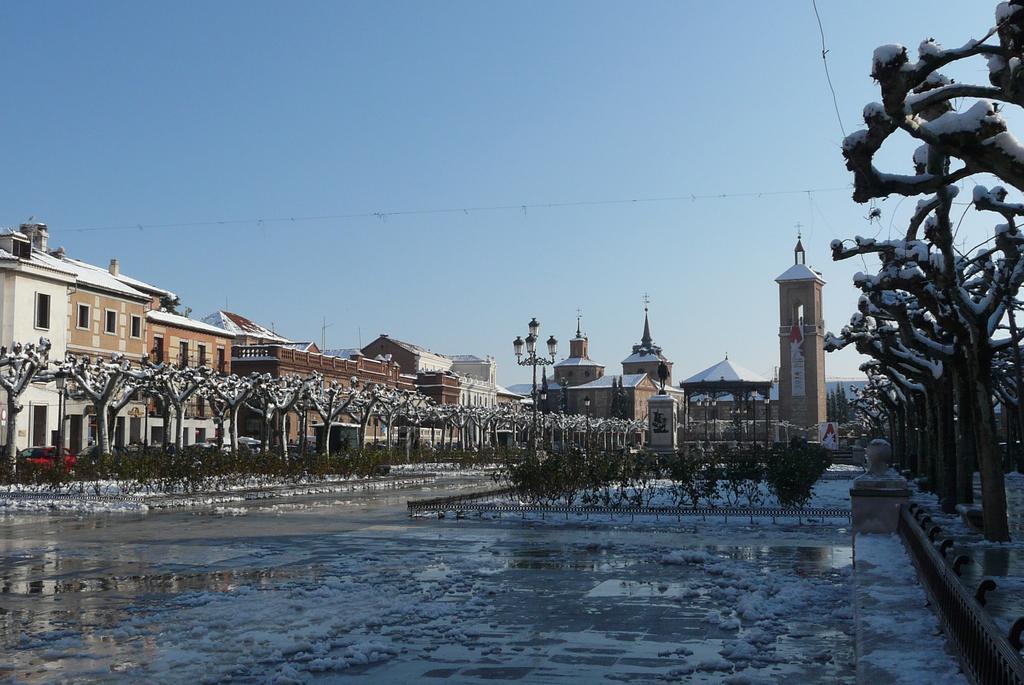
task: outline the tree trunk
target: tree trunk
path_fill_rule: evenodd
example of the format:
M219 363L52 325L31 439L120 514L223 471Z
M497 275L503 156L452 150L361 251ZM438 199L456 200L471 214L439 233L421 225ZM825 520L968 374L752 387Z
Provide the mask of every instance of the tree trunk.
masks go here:
M175 409L175 450L180 453L184 447L184 428L185 408L183 404L179 404Z
M977 348L971 353L964 354L970 372L974 397L976 445L980 468L984 531L985 539L992 541L1009 541L1004 476L1002 469L1002 461L995 427L990 377L991 361L987 355L979 355Z
M106 455L110 454L110 447L108 429L107 405L106 402L94 402L94 407L97 425L97 446L101 455Z
M956 490L958 503L964 503L969 504L974 502L974 490L973 479L976 463L975 423L974 412L972 408L973 397L969 387L968 373L959 364L955 370L955 383L957 411L956 431L957 447L957 481Z
M9 463L12 475L16 470L17 451L16 441L17 429L17 418L22 408L18 401L17 397L8 392L7 403L7 413L8 417L6 429L6 446L5 444L6 457Z
M322 450L325 455L330 455L330 441L332 420L329 411L327 416L322 416L324 423L324 431L323 448Z
M236 453L238 448L238 416L242 405L235 405L229 409L230 413L230 433L229 437L230 443L230 449L232 453Z

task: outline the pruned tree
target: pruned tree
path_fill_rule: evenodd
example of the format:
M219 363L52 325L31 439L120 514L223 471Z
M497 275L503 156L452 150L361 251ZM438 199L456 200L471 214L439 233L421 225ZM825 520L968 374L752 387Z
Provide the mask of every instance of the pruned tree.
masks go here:
M995 432L993 359L1009 341L994 337L1010 300L1014 299L1024 278L1024 263L1021 259L1022 237L1016 222L1024 213L1024 205L1008 202L1006 188L975 185L972 202L975 210L995 215L998 222L989 240L974 254L963 254L955 245L956 229L950 211L960 183L979 174L992 174L1019 191L1024 190L1024 148L1010 132L1001 108L1024 105L1024 0L998 3L995 26L979 40L970 40L959 48L945 49L930 38L920 43L914 63L903 45L886 45L874 50L871 71L879 86L881 101L864 107L865 127L844 139L843 154L854 177L854 199L860 203L895 195L920 197L903 239L894 240L855 239L852 245L834 241L833 258L838 260L869 254L878 256L882 266L876 275L859 274L855 281L862 290L879 298L905 292L955 340L950 367L958 376L957 411L969 413L981 476L985 537L991 540L1009 540L1002 461ZM909 137L920 144L912 158L912 175L880 171L874 162L883 145L896 135ZM941 71L977 57L987 60L988 85L956 83Z
M226 419L230 426L228 431L230 451L236 452L238 445L238 417L240 410L254 391L257 383L255 373L248 376L231 375L217 376L211 379L206 392L211 399L216 399L215 407L220 411L222 419L222 427Z
M359 398L358 379L353 375L347 388L335 380L326 383L322 375L315 373L309 387L309 399L314 409L319 415L324 425L324 434L323 453L330 454L331 449L331 425Z
M60 368L72 380L73 388L70 393L84 398L92 403L96 420L97 445L101 454L109 454L111 450L111 434L109 429L110 409L115 403L123 401L127 393L129 397L149 378L148 371L134 368L130 360L121 353L112 354L110 361L104 361L99 357L92 361L88 356L77 356L69 353Z
M17 451L16 445L17 425L17 417L23 408L20 397L33 381L37 375L46 370L49 362L50 340L41 337L38 344L32 343L24 344L14 343L11 348L0 347L0 386L6 394L7 420L5 455L12 471L15 467Z
M174 411L174 445L179 452L184 446L184 424L187 406L209 382L213 372L208 367L181 367L170 365L155 365L150 367L152 372L150 384L152 391L159 395L170 409ZM164 430L166 436L168 429L165 423Z

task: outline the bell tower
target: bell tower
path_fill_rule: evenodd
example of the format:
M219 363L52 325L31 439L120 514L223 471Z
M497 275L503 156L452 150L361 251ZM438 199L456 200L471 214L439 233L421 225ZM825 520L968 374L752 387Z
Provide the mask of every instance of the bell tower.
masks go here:
M822 308L822 290L825 283L821 274L806 265L806 254L799 233L794 252L794 264L775 279L779 286L780 316L779 338L780 342L779 399L779 419L793 424L811 440L817 440L817 425L826 421L826 394L824 364L824 322Z

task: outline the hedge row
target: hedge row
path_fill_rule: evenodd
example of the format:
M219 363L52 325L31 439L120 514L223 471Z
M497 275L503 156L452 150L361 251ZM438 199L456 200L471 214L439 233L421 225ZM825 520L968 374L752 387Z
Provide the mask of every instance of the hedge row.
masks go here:
M21 485L40 491L93 493L99 494L113 483L121 494L217 491L250 485L304 483L347 477L364 477L387 474L392 465L408 463L424 464L443 463L467 467L495 463L494 452L447 451L414 453L407 458L403 453L389 454L383 450L344 451L332 454L284 455L276 453L254 453L244 449L231 453L213 448L189 447L178 452L149 449L118 455L106 455L93 460L79 459L72 471L62 468L19 463L15 474L8 469L0 469L0 485Z
M766 448L760 447L663 456L647 453L637 455L566 453L509 460L495 478L496 482L511 489L520 498L535 504L615 507L626 506L649 506L657 493L667 490L674 507L715 506L721 504L752 507L762 505L767 490L781 506L804 507L813 495L813 487L831 463L829 453L817 446Z

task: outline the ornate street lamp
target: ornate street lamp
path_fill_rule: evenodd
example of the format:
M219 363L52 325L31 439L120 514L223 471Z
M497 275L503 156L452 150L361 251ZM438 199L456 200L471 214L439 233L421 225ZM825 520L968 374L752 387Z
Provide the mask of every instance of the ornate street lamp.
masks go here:
M58 463L63 463L64 427L64 403L66 383L68 373L63 370L58 370L54 375L55 384L58 392L58 416L57 439L57 455Z
M528 333L525 340L518 335L513 342L514 350L517 360L517 364L521 366L531 366L533 371L531 399L532 403L532 419L533 429L531 435L531 451L536 453L537 447L538 405L541 398L538 392L536 368L554 363L557 352L557 341L552 335L547 341L548 357L538 356L536 346L539 334L540 324L534 316L528 324Z
M584 451L589 450L590 415L591 400L589 395L584 397L585 418Z

